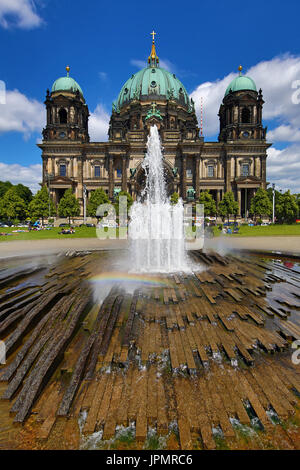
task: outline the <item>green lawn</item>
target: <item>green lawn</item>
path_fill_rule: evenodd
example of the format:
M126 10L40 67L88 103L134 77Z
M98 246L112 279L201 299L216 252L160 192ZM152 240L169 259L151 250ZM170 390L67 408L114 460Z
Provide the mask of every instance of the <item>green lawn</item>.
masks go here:
M54 239L60 238L64 239L69 238L96 238L96 228L88 227L75 227L75 234L66 235L58 234L63 228L53 228L50 230L36 231L32 231L25 233L13 233L13 230L18 230L15 228L1 228L0 232L11 233L11 235L4 236L0 236L0 241L29 240ZM270 236L300 236L300 224L298 225L281 225L259 226L252 227L246 226L240 226L239 234L224 235L227 237ZM220 232L217 227L214 227L214 236L220 236ZM113 235L113 229L108 229L111 231L111 235ZM116 237L118 237L118 228L116 231Z
M249 227L248 225L244 225L240 226L238 234L225 234L226 237L245 237L268 236L300 236L300 224L296 225L287 225L285 224L281 225L277 224L279 225L259 226ZM220 232L217 227L214 227L214 232L215 236L220 236Z
M13 233L14 230L18 230L18 228L1 228L0 232L5 233L11 233L11 235L4 236L0 236L0 241L29 240L54 239L60 238L64 239L69 238L96 238L96 228L90 227L75 227L75 234L70 234L64 235L58 233L63 229L55 227L50 230L32 231L25 233ZM21 227L20 230L24 230ZM118 235L118 228L117 233Z

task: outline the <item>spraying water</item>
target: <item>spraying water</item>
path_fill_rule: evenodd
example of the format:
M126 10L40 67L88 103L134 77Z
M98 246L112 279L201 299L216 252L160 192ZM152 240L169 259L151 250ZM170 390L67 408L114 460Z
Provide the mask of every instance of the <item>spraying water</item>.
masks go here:
M185 251L184 228L183 222L184 210L182 200L172 206L167 196L166 185L164 174L162 149L157 126L152 126L148 138L146 155L142 165L146 175L146 184L142 194L142 201L134 202L130 214L131 220L129 228L130 249L133 269L137 272L170 272L187 270Z

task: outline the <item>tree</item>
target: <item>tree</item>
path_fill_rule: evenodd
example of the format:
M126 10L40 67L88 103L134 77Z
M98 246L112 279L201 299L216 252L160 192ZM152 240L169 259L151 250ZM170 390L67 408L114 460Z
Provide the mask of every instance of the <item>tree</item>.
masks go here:
M120 191L115 199L115 205L114 203L116 214L119 215L119 200L120 196L126 196L127 198L127 213L129 213L130 207L131 207L133 203L133 199L131 195L126 191Z
M49 199L49 195L47 187L43 186L36 194L33 198L28 207L29 213L31 218L35 219L42 218L42 224L44 224L44 218L49 217L49 202L50 204L50 215L54 216L56 212L55 207L53 201Z
M8 190L0 200L0 213L1 217L9 219L17 219L21 220L26 218L27 212L26 208L26 204L23 199L19 197L16 193L13 187Z
M25 201L25 203L29 204L33 198L33 196L32 192L29 187L26 186L22 184L18 184L14 186L14 187L16 194L20 197Z
M97 217L96 213L99 205L108 203L110 202L108 197L104 190L100 188L91 193L88 204L87 208L88 214L91 217Z
M296 197L296 202L298 206L298 211L297 215L298 219L300 216L300 193L299 193L295 195Z
M59 216L62 217L68 217L69 221L69 225L71 222L71 218L72 218L79 215L80 213L80 208L79 201L78 201L73 193L71 188L70 188L65 191L64 195L61 199L58 208Z
M223 221L225 217L227 217L229 223L229 219L230 215L232 215L236 216L238 214L239 210L239 206L237 201L235 201L233 191L229 191L224 194L223 198L220 202L219 204L218 211L219 215L222 217Z
M170 200L171 204L174 205L178 203L179 199L179 194L176 192L175 192L171 195Z
M272 204L270 200L269 196L266 190L259 188L256 193L254 197L251 200L250 214L254 214L255 221L258 214L262 219L262 216L266 216L270 217L272 214Z
M7 191L13 187L12 183L11 183L8 181L4 182L0 181L0 198L2 198Z
M290 194L290 190L288 190L278 198L277 204L275 206L276 219L281 223L294 223L297 216L298 210L298 206L295 195Z
M214 199L209 191L210 190L201 192L199 199L199 203L204 205L204 213L205 217L211 216L215 216L217 211L216 208L216 204Z

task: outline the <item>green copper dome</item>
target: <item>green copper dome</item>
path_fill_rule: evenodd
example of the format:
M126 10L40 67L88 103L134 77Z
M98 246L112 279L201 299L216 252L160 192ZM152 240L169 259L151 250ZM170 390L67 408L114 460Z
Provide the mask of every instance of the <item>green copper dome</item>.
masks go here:
M153 37L151 53L148 59L148 67L146 67L134 74L126 81L121 90L117 99L113 104L113 109L118 112L126 104L135 99L142 100L175 99L185 106L190 110L191 106L188 94L185 88L178 78L173 74L164 69L159 67L159 59L156 54L154 39L156 33L152 32Z
M231 82L228 86L226 90L225 95L226 97L229 93L231 89L232 92L242 91L240 90L246 90L257 91L255 81L249 77L242 75L241 72L242 69L240 65L239 71L240 69L240 75L233 80Z
M52 87L52 92L63 91L69 91L75 93L78 91L83 97L83 93L81 88L77 82L72 78L69 76L69 72L70 68L66 67L67 72L67 76L61 77L57 79L54 83Z
M187 106L189 106L189 97L185 88L178 78L173 74L162 68L157 65L156 67L149 66L132 75L125 83L122 88L117 99L114 103L115 109L121 109L123 105L135 99L139 100L144 99L157 97L169 99L173 98L178 101Z

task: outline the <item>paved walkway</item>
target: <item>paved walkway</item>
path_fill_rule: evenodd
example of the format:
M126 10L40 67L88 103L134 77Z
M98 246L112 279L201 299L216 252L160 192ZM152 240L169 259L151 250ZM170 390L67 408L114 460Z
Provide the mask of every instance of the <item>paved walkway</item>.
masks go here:
M123 249L127 247L127 240L100 240L97 238L74 238L72 239L57 239L16 241L0 242L0 259L11 257L22 257L34 255L50 255L71 250L102 250Z
M35 255L49 255L67 251L71 249L74 250L101 250L124 249L128 247L128 240L100 240L96 238L74 238L72 239L48 239L48 240L0 242L0 259L11 257L21 257ZM218 250L222 255L229 251L238 249L254 251L268 252L272 251L290 254L300 255L300 237L295 236L277 237L246 237L232 238L224 236L212 239L205 240L205 247ZM190 244L191 249L196 249L197 247Z
M232 238L228 236L223 236L206 240L205 247L217 250L225 254L226 251L237 250L245 250L261 252L279 252L289 254L300 255L300 236L292 236L246 237L242 237Z

